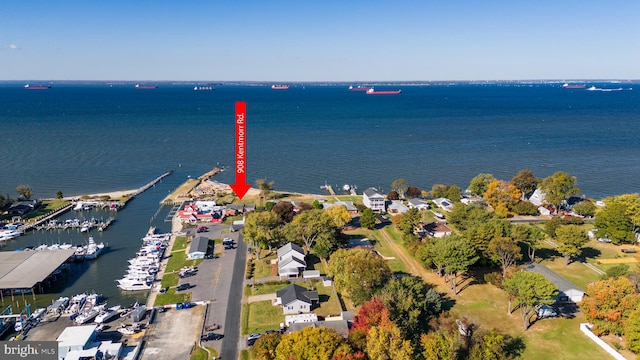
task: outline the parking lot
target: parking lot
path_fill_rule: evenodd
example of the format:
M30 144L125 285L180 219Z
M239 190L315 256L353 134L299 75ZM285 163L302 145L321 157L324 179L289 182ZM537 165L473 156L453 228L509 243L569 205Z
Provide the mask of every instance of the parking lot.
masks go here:
M157 312L155 324L151 324L147 330L145 338L146 343L142 351L141 359L156 360L165 360L188 359L191 351L199 337L202 324L202 317L204 313L204 306L196 306L192 308L180 310L172 309L165 312Z

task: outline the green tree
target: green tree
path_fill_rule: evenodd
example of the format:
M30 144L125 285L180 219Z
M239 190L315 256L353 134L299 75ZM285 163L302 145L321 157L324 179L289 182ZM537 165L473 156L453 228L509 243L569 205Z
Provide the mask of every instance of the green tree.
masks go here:
M290 241L300 243L305 248L307 255L317 239L321 238L331 241L336 241L336 234L337 230L334 224L333 219L322 210L317 210L313 210L305 211L295 216L293 220L285 226L285 231Z
M62 191L57 191L55 195L55 198L58 199L63 199L64 197Z
M587 217L592 217L594 216L596 212L596 207L594 203L588 200L583 200L573 206L573 207L572 211L579 215Z
M370 208L365 208L362 212L360 218L360 226L368 229L373 229L375 228L376 220L375 214L373 212Z
M340 249L332 254L328 262L328 271L333 278L336 289L351 299L354 304L358 305L363 303L368 300L383 287L391 277L391 271L385 261L379 256L370 250L364 249Z
M635 309L630 313L628 318L625 324L625 332L626 344L627 348L635 353L640 353L640 309Z
M317 200L314 200L311 205L315 209L323 209L323 205Z
M608 204L616 203L621 204L633 224L633 231L635 232L640 224L640 195L637 193L633 194L625 194L605 199L605 204L610 205Z
M541 247L541 241L545 239L545 234L537 227L529 225L517 225L512 227L511 237L517 242L524 244L527 248L527 254L531 262L535 262L535 251Z
M601 237L606 237L610 239L613 244L630 243L635 243L634 231L634 225L630 217L627 215L626 210L623 204L615 202L612 202L596 212L595 225L598 229L598 235Z
M570 264L572 258L581 254L582 248L588 241L585 231L576 225L563 225L555 230L556 235L555 239L561 243L557 249L565 258L567 266Z
M442 330L437 330L426 334L422 334L421 339L422 355L425 360L454 360L458 359L457 347L456 345L455 338Z
M244 237L244 241L248 242L252 247L255 252L257 258L260 259L260 249L267 249L271 250L274 247L279 245L280 241L277 230L280 228L279 220L276 213L265 211L259 212L250 212L245 219L245 225L242 231Z
M21 184L16 187L17 192L25 199L29 199L32 197L33 193L33 192L32 188L28 185Z
M400 217L400 221L398 225L401 231L405 234L413 234L415 230L420 222L421 218L421 214L417 208L411 208Z
M554 206L557 212L563 200L572 195L578 194L581 190L575 186L577 179L565 172L559 171L546 178L544 178L540 184L541 189L545 195L545 201Z
M437 255L443 258L444 267L445 281L448 281L454 296L457 295L457 285L458 275L460 275L467 271L469 267L475 263L479 259L474 248L463 238L456 236L442 237L442 239L448 239L447 245L441 249L445 252Z
M555 301L554 297L558 291L552 283L539 273L519 271L514 273L512 277L503 281L503 286L509 296L517 299L524 326L524 330L528 329L530 325L530 320L537 305L552 305ZM511 300L508 305L511 306Z
M370 329L367 335L365 351L370 360L412 360L413 349L409 340L405 340L402 336L400 331L396 326L387 327L375 326Z
M628 275L630 270L629 266L623 263L622 263L609 268L605 271L605 275L603 275L603 279L614 278L622 277Z
M301 360L331 360L334 356L343 355L347 355L353 352L351 348L346 342L335 330L324 327L305 327L303 330L283 335L276 349L276 355L275 360L288 360L292 359Z
M404 198L406 192L408 188L407 180L400 178L395 180L391 183L391 188L396 191L399 194L400 198Z
M414 276L408 276L390 280L381 290L379 296L389 312L389 317L392 323L399 328L404 338L408 338L418 341L421 334L428 328L428 321L435 316L439 314L442 309L442 298L434 289L429 287L422 279Z
M633 285L629 279L625 277L619 277L594 282L588 285L587 292L589 295L584 298L580 305L581 310L585 315L588 321L594 325L592 329L596 335L601 335L611 333L619 336L625 333L624 324L631 312L637 308L640 303L640 296L636 293Z
M503 278L506 278L508 269L512 266L516 264L516 262L522 258L521 250L514 240L508 237L496 237L490 241L487 251L488 254L493 261L497 262L501 265Z
M332 218L334 224L337 228L341 228L347 224L351 221L351 215L345 206L341 205L342 206L332 206L325 210L325 213Z
M479 196L483 196L487 190L488 185L493 182L497 180L492 174L480 173L471 179L468 189L471 193Z
M454 202L459 202L461 198L462 192L461 188L456 185L452 185L434 184L429 194L434 198L438 198L442 197L447 198Z
M512 338L508 335L503 334L493 328L490 331L482 333L480 336L476 336L469 350L467 360L506 360L515 358L518 354L512 355L510 352Z
M518 189L522 192L523 196L527 196L533 193L536 189L540 180L533 175L533 171L527 169L523 169L518 172L511 181Z
M274 187L274 181L268 182L264 179L258 179L255 183L258 188L260 191L259 200L260 198L261 207L264 203L264 201L268 200L270 197Z
M486 252L490 243L494 238L501 237L509 237L511 234L511 229L513 226L506 220L497 218L493 218L489 220L481 223L476 223L462 234L475 249L481 255L488 256Z
M459 230L463 232L472 227L479 224L484 223L494 218L493 214L488 212L485 208L479 205L467 205L460 203L454 205L452 211L447 216L449 222L455 226Z

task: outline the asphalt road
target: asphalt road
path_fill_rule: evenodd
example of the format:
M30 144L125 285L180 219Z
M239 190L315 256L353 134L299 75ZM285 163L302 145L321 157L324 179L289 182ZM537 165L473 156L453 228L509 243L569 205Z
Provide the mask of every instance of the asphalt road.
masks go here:
M239 350L245 345L240 343L240 325L243 288L246 263L247 247L239 233L235 233L228 236L236 239L237 249L228 251L236 251L231 283L228 296L225 320L225 336L222 341L222 345L220 355L220 359L237 359Z

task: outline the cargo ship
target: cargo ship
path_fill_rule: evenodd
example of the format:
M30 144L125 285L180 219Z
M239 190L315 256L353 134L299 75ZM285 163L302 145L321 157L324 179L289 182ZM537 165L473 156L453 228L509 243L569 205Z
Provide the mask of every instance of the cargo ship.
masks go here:
M371 89L371 87L359 86L353 87L355 86L349 86L348 90L351 91L367 91Z
M27 84L23 86L25 89L34 90L43 90L50 89L51 87L51 85L44 85L38 84L40 85L33 85Z
M159 86L153 85L143 85L137 84L136 83L135 88L140 89L155 89Z
M216 89L212 86L195 86L193 90L196 91L211 91Z
M385 90L377 91L373 88L371 88L366 91L367 96L368 95L391 95L400 94L401 92L401 90Z
M562 87L566 89L585 89L586 87L586 85L581 85L564 83Z
M289 89L289 85L272 85L271 88L275 90L287 90Z

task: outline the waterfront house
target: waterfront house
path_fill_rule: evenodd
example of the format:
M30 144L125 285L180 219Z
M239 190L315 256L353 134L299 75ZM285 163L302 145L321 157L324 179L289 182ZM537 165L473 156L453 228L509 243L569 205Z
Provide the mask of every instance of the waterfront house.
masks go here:
M323 209L327 209L331 207L338 206L344 206L348 212L352 215L356 215L358 212L357 207L352 203L354 202L346 201L338 201L334 203L323 202L322 205L323 205Z
M191 260L196 259L203 259L208 252L209 242L208 238L202 236L198 236L193 239L190 245L188 253L187 258Z
M540 188L537 188L529 198L529 202L537 206L542 206L545 202L545 195Z
M224 218L221 207L213 205L214 206L203 206L202 208L196 203L186 203L182 209L178 211L178 217L182 223L189 223L194 224L200 222L222 222Z
M288 277L293 276L297 277L306 267L306 263L305 259L304 250L299 246L290 242L277 250L278 262L278 273L280 277Z
M363 202L366 207L374 211L380 211L385 212L385 200L384 196L377 192L377 190L373 188L368 188L370 189L365 190L363 194Z
M453 206L453 202L450 200L446 198L438 198L433 200L434 203L443 210L449 212L452 210Z
M38 201L34 200L30 200L28 201L21 201L16 203L9 207L7 211L9 215L16 216L22 216L26 214L35 210L39 205Z
M387 211L391 214L397 215L398 214L402 214L406 213L409 209L401 200L390 200L392 201L388 202Z
M411 208L415 208L419 210L425 210L429 209L429 205L428 202L422 199L414 198L412 198L408 200L408 207Z
M317 292L308 290L308 289L296 284L292 284L285 288L276 292L276 300L274 304L282 306L283 314L296 314L309 312L319 304L319 297Z

